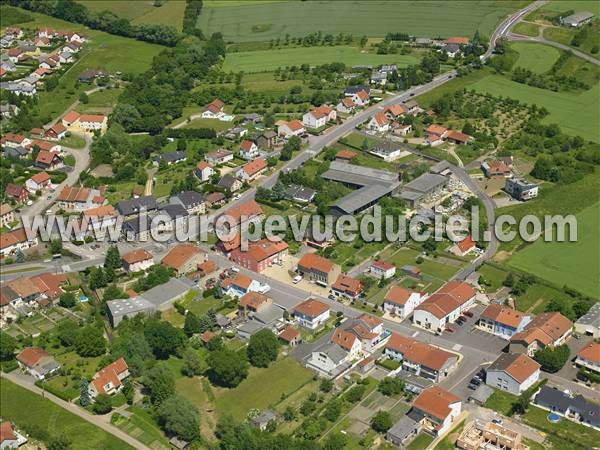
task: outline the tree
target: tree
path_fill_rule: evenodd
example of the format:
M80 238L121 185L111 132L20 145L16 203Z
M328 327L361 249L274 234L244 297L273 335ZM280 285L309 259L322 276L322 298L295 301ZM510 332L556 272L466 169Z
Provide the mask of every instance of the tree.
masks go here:
M329 434L327 438L323 444L323 450L341 450L345 448L347 442L347 438L343 434L336 432Z
M79 101L84 104L85 104L89 103L89 99L88 95L84 92L80 92L82 93L79 96Z
M127 403L131 405L133 402L135 391L130 377L129 377L122 381L122 392L126 399Z
M345 395L346 400L352 403L355 403L361 400L364 394L365 390L366 389L364 385L358 385L349 389L347 393Z
M383 411L379 411L372 417L371 422L371 426L373 430L383 433L388 431L392 427L393 423L393 419L389 412Z
M197 351L192 348L187 348L183 355L183 362L182 371L185 376L191 377L196 375L200 375L203 371L203 362L200 356Z
M327 393L331 391L333 387L333 381L329 379L325 378L321 380L320 386L320 390Z
M57 331L57 336L61 344L66 347L70 347L76 344L79 329L79 325L73 321L67 320L69 321L63 321L59 323L56 329Z
M175 383L173 375L170 369L163 363L158 363L148 371L143 380L144 385L146 386L150 394L151 401L156 405L160 404L175 393Z
M570 348L564 344L553 348L546 347L535 352L534 359L542 366L541 369L547 372L554 373L560 370L568 360L570 356Z
M49 248L50 253L54 255L55 254L61 254L62 252L63 247L62 243L59 239L55 239L50 241Z
M196 315L192 312L188 311L185 317L184 326L183 331L184 329L185 334L189 337L198 332L200 328L200 321Z
M198 411L194 405L188 400L180 395L173 395L162 403L158 409L158 416L159 424L167 434L173 434L186 441L191 442L199 438L199 416Z
M403 391L405 386L403 380L397 377L386 377L380 381L378 385L378 389L382 394L387 396L391 396L399 394Z
M338 419L341 413L342 407L342 403L340 399L334 399L329 401L324 410L323 415L328 421L334 422Z
M66 308L70 308L74 307L76 303L76 299L74 294L71 292L64 292L59 298L59 302L60 306L62 306Z
M113 245L108 248L105 259L104 266L105 268L110 269L116 270L120 268L122 264L121 261L121 256L117 246Z
M104 270L100 267L96 268L92 268L90 271L89 280L89 289L94 290L100 288L105 287L107 284L104 272Z
M289 422L295 419L296 415L296 414L294 410L291 406L289 406L284 410L283 415L284 420Z
M215 383L227 387L236 387L241 381L247 377L248 371L248 363L244 357L238 353L224 348L211 353L208 358L208 362L210 369L210 378Z
M161 359L166 359L171 355L175 354L178 349L182 348L185 344L187 339L183 330L175 327L167 322L152 320L147 323L144 330L144 334L156 358Z
M279 343L276 336L268 329L264 329L251 336L247 349L248 358L251 364L256 367L267 367L269 363L276 360L277 358L279 347Z
M112 402L111 397L106 394L100 394L96 396L93 407L93 411L97 414L105 414L109 413L112 409Z
M89 325L80 329L77 335L75 343L75 348L78 355L85 357L93 357L103 355L106 350L106 342L103 335L102 329L96 326Z
M503 282L503 285L507 287L512 287L514 284L514 276L510 271Z
M84 407L88 406L90 403L89 389L89 385L88 381L84 378L82 378L80 382L79 388L80 390L80 405Z
M4 361L11 360L15 357L14 353L17 347L17 342L15 338L10 335L6 333L2 332L0 335L0 360Z
M67 450L71 448L71 441L69 437L61 433L62 434L51 437L48 443L47 450Z

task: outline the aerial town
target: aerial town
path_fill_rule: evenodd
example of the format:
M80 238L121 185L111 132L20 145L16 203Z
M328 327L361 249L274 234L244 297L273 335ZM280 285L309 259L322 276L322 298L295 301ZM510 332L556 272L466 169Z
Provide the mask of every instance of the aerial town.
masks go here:
M86 0L0 1L0 449L92 449L537 450L592 449L600 443L600 68L600 3L591 0L481 1L186 0L94 1ZM346 239L346 222L360 223L360 232ZM276 219L284 225L275 236L267 231ZM465 224L456 234L451 226L458 216ZM400 233L402 222L410 222L409 233Z

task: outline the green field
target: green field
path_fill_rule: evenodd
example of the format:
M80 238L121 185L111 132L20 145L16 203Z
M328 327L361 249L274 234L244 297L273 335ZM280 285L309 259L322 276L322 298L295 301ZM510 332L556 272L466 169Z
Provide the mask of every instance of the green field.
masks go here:
M401 55L397 54L381 55L366 52L357 47L343 46L321 47L317 49L309 47L243 52L227 54L223 67L224 71L241 71L248 72L271 71L279 67L298 66L302 64L319 65L334 62L342 62L349 66L358 65L377 65L391 63L395 63L402 67L417 63L419 58L412 55Z
M41 433L52 437L62 433L68 436L71 441L70 448L84 450L102 449L113 450L134 448L119 439L60 407L48 400L3 378L0 382L0 408L2 412L2 419L14 422L22 431L27 431L35 437L39 437Z
M529 36L537 37L539 34L539 25L533 23L525 22L518 22L512 30L514 33Z
M600 227L600 202L576 214L578 233L578 242L546 242L539 240L523 250L516 253L510 260L509 265L528 272L559 285L567 285L595 298L600 298L600 257L598 251L600 247L600 239L597 232Z
M543 10L555 12L562 12L570 10L579 11L589 11L593 13L597 16L600 15L600 2L592 0L552 0L543 6Z
M387 33L401 31L414 35L429 37L461 35L472 36L476 30L488 36L499 21L509 13L523 6L527 2L515 1L498 2L494 1L443 1L415 0L400 2L389 0L380 0L374 1L358 0L343 3L343 8L338 1L324 0L317 2L310 1L276 2L205 2L198 25L205 35L221 31L227 41L262 41L285 37L287 33L292 37L299 37L318 31L335 34L342 33L382 37Z
M131 1L99 0L78 0L78 3L84 4L90 11L97 12L108 10L117 16L131 20L135 24L141 23L170 25L180 30L182 26L183 14L185 7L185 0L166 0L161 7L155 7L152 1L145 0Z
M535 104L546 108L550 114L544 118L543 122L547 124L552 123L557 123L566 134L577 135L596 142L600 142L600 131L597 126L589 126L600 122L600 83L596 83L593 88L580 93L560 92L554 92L514 82L503 76L497 75L490 75L468 86L477 91L494 95L513 98L527 104Z
M514 43L510 46L519 53L519 54L515 67L519 67L530 70L535 73L541 74L550 70L560 55L560 53L556 48L542 44L530 43Z

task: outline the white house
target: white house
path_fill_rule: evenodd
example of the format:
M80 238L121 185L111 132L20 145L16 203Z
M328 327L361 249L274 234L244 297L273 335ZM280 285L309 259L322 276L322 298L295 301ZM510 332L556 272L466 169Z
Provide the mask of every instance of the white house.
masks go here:
M49 175L44 171L37 173L31 177L26 181L25 186L29 192L34 193L39 190L40 191L47 189L51 186L51 180Z
M308 127L316 129L320 128L326 125L328 122L336 120L337 114L335 110L326 105L322 105L304 114L303 119L303 124Z
M348 328L348 331L354 334L360 340L363 351L371 352L379 345L389 337L390 333L385 330L383 325L383 321L377 317L365 313L354 319Z
M34 236L30 239L24 229L25 228L19 228L13 231L0 234L0 256L7 256L13 254L19 250L23 251L38 244L37 236Z
M143 249L136 249L122 256L123 263L123 267L126 272L137 272L146 270L151 267L154 263L154 259L152 254L147 251Z
M354 101L353 101L351 97L344 97L336 106L336 110L339 112L347 114L354 112L356 105Z
M253 160L259 156L259 150L257 145L253 141L247 140L243 140L240 145L240 156L244 159L249 160Z
M596 373L600 373L600 344L592 341L578 353L575 362L576 365L586 368Z
M202 118L217 119L221 119L225 114L223 109L225 104L219 99L215 99L207 105L202 113Z
M527 326L531 320L530 316L515 309L497 304L490 304L482 313L476 325L482 330L506 339L510 339L514 334L519 333Z
M357 358L362 350L361 341L355 334L348 331L342 329L338 327L334 332L330 341L338 345L348 352L347 358L352 360Z
M486 384L495 388L506 391L514 395L518 395L536 383L539 378L541 365L529 357L523 354L503 353L490 365L486 371Z
M389 131L390 125L390 121L386 116L384 112L379 112L374 115L368 123L367 126L368 129L374 131L381 133Z
M371 265L369 269L370 274L374 277L380 279L387 279L391 278L395 275L396 271L396 267L393 265L382 260L377 260L379 261L374 261Z
M211 165L204 161L200 161L202 162L198 162L194 173L200 182L205 182L210 180L210 178L215 172Z
M322 375L326 377L332 377L338 374L343 366L349 359L349 353L337 344L330 342L330 343L313 351L312 352L307 362L307 367L315 370Z
M455 321L462 313L472 307L474 303L476 293L471 286L463 282L457 281L451 281L446 284L435 293L415 308L413 316L413 324L428 330L441 332L451 323Z
M324 303L314 299L308 299L295 307L293 314L299 325L312 330L316 329L323 325L330 317L330 307Z
M129 376L128 365L122 357L102 369L94 375L88 389L90 397L95 398L98 394L112 395L120 391L123 385L123 380Z
M298 120L293 120L289 121L278 121L276 124L278 128L276 133L281 137L287 139L293 136L302 136L306 131L302 122Z
M412 417L420 417L420 421L422 428L437 436L441 435L451 428L453 421L460 415L462 407L462 403L459 397L437 386L424 389L415 400L413 404L412 409L409 413Z
M369 95L366 91L362 90L352 94L351 97L354 103L359 106L363 106L368 105L370 100Z
M37 379L42 380L58 371L61 367L52 356L42 348L36 347L26 347L16 357L19 367Z
M269 290L269 286L261 284L259 281L252 279L242 274L238 273L232 278L225 279L221 285L221 287L225 294L234 297L239 298L249 292L255 292L264 293Z
M411 315L415 308L419 305L426 299L426 295L422 293L412 291L399 286L392 286L385 296L383 304L383 311L388 314L399 318L403 320Z

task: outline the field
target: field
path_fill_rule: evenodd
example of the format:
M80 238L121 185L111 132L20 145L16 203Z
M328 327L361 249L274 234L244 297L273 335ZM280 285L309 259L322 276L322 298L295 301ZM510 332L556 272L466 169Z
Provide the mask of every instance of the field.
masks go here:
M596 142L600 142L600 130L596 127L589 127L589 123L598 123L600 119L599 101L600 97L600 83L596 83L593 88L580 93L554 92L529 86L512 81L505 77L498 75L490 75L476 82L468 87L480 92L487 93L497 96L511 97L527 104L536 104L547 109L550 114L544 118L543 123L557 123L566 134L577 135Z
M512 31L517 34L536 37L539 33L539 26L536 24L528 22L520 22L515 25Z
M317 48L307 47L241 52L227 54L223 67L224 71L242 71L246 72L269 71L277 68L302 64L319 65L334 62L342 62L349 66L360 65L378 65L390 63L395 63L402 67L417 63L420 59L415 56L394 54L380 55L366 52L357 47L343 46L336 46L332 47L321 47Z
M78 0L78 3L84 4L90 11L99 12L107 10L120 17L131 20L135 24L141 23L170 25L181 31L183 16L183 12L185 8L185 0L168 0L160 7L153 6L153 1L148 0L128 1L100 0Z
M377 37L383 37L387 33L401 30L412 35L429 37L461 35L472 36L477 29L485 35L489 35L501 18L525 4L525 2L454 1L450 2L438 1L405 1L400 6L397 2L389 0L368 1L362 0L347 2L341 8L339 2L331 0L317 2L205 2L198 25L206 36L216 32L222 32L226 40L235 42L254 41L262 41L285 37L301 37L313 32L358 34Z
M71 448L84 450L89 449L130 449L134 448L119 439L49 401L3 378L0 383L0 401L3 419L13 421L20 429L31 430L35 438L40 432L52 436L62 433L68 436L71 441Z
M562 285L567 285L595 298L600 298L600 258L598 252L600 241L597 231L600 225L598 218L600 217L600 203L597 203L576 215L577 219L577 229L578 238L577 242L545 242L540 240L528 246L514 255L510 260L509 264L519 269L524 270L549 281Z
M549 71L560 55L559 51L553 47L541 44L529 43L514 43L510 46L520 54L514 67L519 67L530 70L536 73L541 74Z
M555 12L559 12L558 13L570 10L581 11L589 11L593 13L597 16L600 15L600 3L592 0L553 0L543 6L543 10Z

